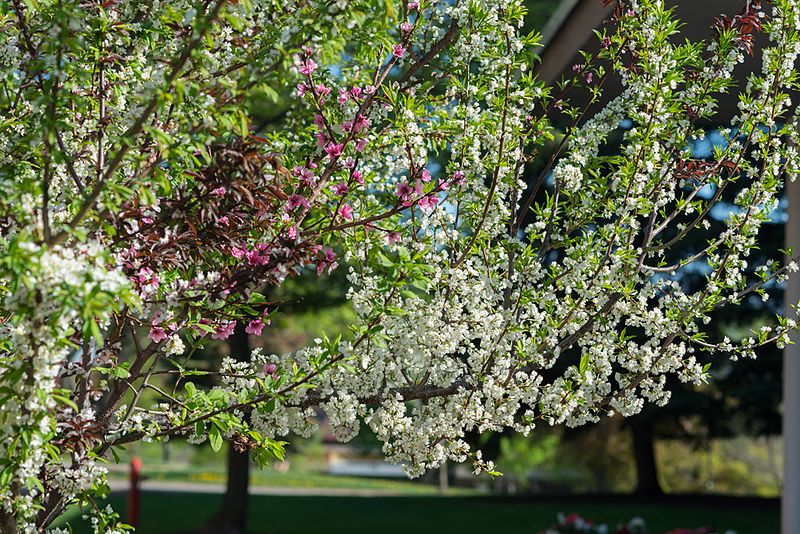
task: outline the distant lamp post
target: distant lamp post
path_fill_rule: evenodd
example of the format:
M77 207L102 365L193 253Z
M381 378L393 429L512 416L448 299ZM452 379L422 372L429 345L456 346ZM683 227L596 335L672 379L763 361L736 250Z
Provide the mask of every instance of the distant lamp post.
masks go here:
M130 485L128 495L127 523L134 527L138 526L139 518L140 494L140 487L139 485L141 478L142 461L138 457L134 457L130 463Z

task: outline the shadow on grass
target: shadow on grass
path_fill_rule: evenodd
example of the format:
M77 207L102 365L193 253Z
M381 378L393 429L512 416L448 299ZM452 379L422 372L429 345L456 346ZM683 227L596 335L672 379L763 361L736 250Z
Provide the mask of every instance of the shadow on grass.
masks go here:
M657 500L643 500L625 496L588 496L509 498L474 497L373 497L253 496L250 501L249 534L464 534L498 532L535 534L553 523L558 512L578 513L595 521L613 526L636 516L644 518L651 534L661 534L677 527L715 526L721 534L730 528L740 534L777 534L779 530L779 508L777 500L745 499L699 496L668 497ZM144 534L172 534L189 532L202 526L215 514L221 495L160 492L143 492L141 502L141 520L137 532ZM78 534L87 534L91 531L79 519L78 511L74 510L66 515ZM113 495L110 503L124 515L124 495Z

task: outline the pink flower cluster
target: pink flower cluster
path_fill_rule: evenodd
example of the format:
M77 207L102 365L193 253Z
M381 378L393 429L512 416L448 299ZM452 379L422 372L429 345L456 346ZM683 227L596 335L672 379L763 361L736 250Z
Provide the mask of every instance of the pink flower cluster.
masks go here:
M223 320L217 323L212 323L209 319L203 318L198 321L198 325L194 325L192 328L200 338L204 337L210 332L207 330L212 329L211 335L211 339L218 340L223 340L227 339L233 334L238 323L236 320ZM265 309L260 317L250 320L245 327L245 333L253 335L261 335L264 327L270 324L270 320L266 318L269 310ZM155 336L160 340L167 338L163 336L166 332L162 334L163 328L155 326L151 328L151 335L147 336L157 342L152 336L154 328L156 329ZM157 330L161 328L161 331Z
M274 380L277 376L277 371L278 369L276 364L272 363L266 363L263 368L263 374L266 376L270 376Z
M222 340L226 339L233 334L237 323L236 321L225 321L216 326L215 331L211 335L211 339Z
M323 257L318 261L317 266L317 274L321 275L323 271L327 270L329 273L335 269L339 265L336 261L337 254L331 249L327 248L324 252Z
M270 324L270 320L266 318L268 314L268 310L266 308L263 312L261 317L249 321L245 328L245 332L249 334L254 335L260 336L264 327Z
M354 120L350 121L344 121L341 125L342 130L347 133L351 132L351 131L357 134L369 128L371 122L367 118L362 115L358 114Z
M311 208L310 202L303 196L294 192L289 198L285 207L285 211L290 212L300 207L305 211Z
M301 74L305 76L310 76L317 69L318 65L311 58L307 58L302 61L300 66L298 69Z
M370 126L369 119L357 112L354 119L344 121L338 125L329 125L321 109L325 105L326 97L331 93L332 89L323 83L315 83L310 76L317 66L310 57L311 53L310 49L304 47L299 70L307 79L297 84L297 93L302 98L309 94L313 96L313 101L318 109L314 117L314 123L317 127L317 144L331 160L335 160L342 155L350 139L355 140L355 151L363 151L366 146L366 140L362 135ZM341 107L351 100L358 103L367 94L371 93L370 88L364 89L354 86L349 89L341 88L338 92L337 103ZM347 139L338 141L332 137L332 132L338 129L351 136Z
M425 184L430 182L432 178L430 173L427 169L423 169L417 173L412 173L412 177L418 173L419 179L412 182L414 187L407 181L399 182L396 187L395 195L401 202L401 206L408 207L417 204L424 212L431 212L439 202L438 192L448 190L451 184L463 185L464 181L464 175L463 171L456 171L451 181L440 181L433 190L427 193L424 192Z
M300 183L308 187L313 187L315 183L316 179L314 171L317 167L317 164L312 162L306 166L295 166L293 170L293 175L299 178Z
M353 209L349 204L345 203L340 207L338 214L344 219L349 221L353 219Z
M155 343L159 343L169 338L178 328L177 324L174 321L166 324L162 324L160 314L157 313L152 319L150 328L147 337Z
M143 267L135 274L130 278L137 289L148 291L152 291L157 290L160 284L158 276L153 270L148 267Z
M249 249L245 246L234 245L230 247L230 252L233 257L237 259L245 258L250 266L262 266L268 264L272 248L269 244L264 243L260 243Z

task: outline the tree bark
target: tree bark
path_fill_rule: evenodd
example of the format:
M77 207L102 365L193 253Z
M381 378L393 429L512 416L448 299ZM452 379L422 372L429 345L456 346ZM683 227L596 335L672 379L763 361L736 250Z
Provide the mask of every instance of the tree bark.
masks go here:
M18 532L16 519L14 515L10 513L0 510L0 532L7 534L17 534Z
M229 442L227 457L227 476L226 489L221 506L213 522L215 526L220 527L220 532L245 532L246 527L250 466L249 452L238 452ZM244 330L244 325L239 324L228 342L230 357L239 362L250 361L250 348L248 335Z
M641 495L663 495L663 491L658 480L658 475L654 447L654 438L652 425L649 421L636 420L632 420L631 428L633 439L633 450L636 466L637 481L634 493Z

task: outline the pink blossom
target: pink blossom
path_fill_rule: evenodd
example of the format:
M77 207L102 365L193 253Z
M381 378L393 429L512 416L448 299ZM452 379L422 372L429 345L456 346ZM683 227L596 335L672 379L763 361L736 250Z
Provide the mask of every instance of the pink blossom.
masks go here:
M245 255L247 259L249 264L254 266L265 265L269 263L269 256L271 252L270 248L266 245L262 243L252 250L248 251Z
M582 69L581 65L579 64L574 64L573 63L572 68L573 73L579 73Z
M392 51L392 55L396 58L401 58L405 55L406 51L406 48L401 44L397 44L393 46Z
M411 11L417 10L419 6L419 2L415 0L414 1L408 2L407 7L408 10Z
M607 36L605 36L602 40L602 45L603 49L607 49L611 46L612 42L611 43L611 38Z
M331 248L325 248L325 257L317 263L317 274L320 275L327 268L329 273L339 265L336 262L336 254Z
M359 152L365 151L364 150L367 144L368 143L366 138L361 138L356 141L355 150Z
M321 83L315 86L316 93L320 98L320 102L324 103L326 96L332 92L330 88Z
M353 122L353 129L356 133L360 133L363 130L368 129L371 123L368 118L367 119L364 115L358 114Z
M363 186L364 184L364 180L361 171L356 170L352 172L352 177L354 181Z
M584 75L584 79L585 83L590 84L591 84L593 79L593 76L592 72L586 72Z
M401 241L401 234L398 232L391 232L386 235L386 240L388 244L392 244Z
M265 325L261 319L256 319L249 322L244 331L248 334L260 336Z
M250 265L258 265L266 263L260 255L258 250L250 250L245 252L245 256L247 260Z
M335 194L339 196L343 196L348 193L349 188L346 182L340 182L336 184L335 184L332 189L334 193Z
M325 132L320 130L317 134L317 145L321 148L328 144L329 140Z
M317 69L318 65L310 58L308 58L303 61L298 69L300 73L305 76L309 76Z
M429 182L431 179L431 173L427 169L423 169L420 178L423 182Z
M290 196L287 202L286 207L286 211L292 211L298 207L302 207L305 211L310 208L310 204L308 200L304 197L300 195L295 193Z
M149 338L155 343L159 343L169 338L169 336L163 327L154 322L151 325L149 332L147 336Z
M317 265L317 274L321 275L323 271L327 268L329 273L338 266L337 262L335 261L336 257L336 253L331 249L327 248L324 253L324 257Z
M131 276L135 286L154 290L159 287L159 279L156 273L148 267L142 267L135 276Z
M226 192L226 188L221 186L214 189L209 192L213 196L224 196Z
M306 83L305 82L301 82L297 85L296 89L300 97L304 97L307 91L308 91L308 87Z
M313 186L315 180L315 176L312 170L306 167L295 166L294 171L294 175L299 177L299 181L303 184L309 187Z
M453 178L454 182L458 185L462 185L464 184L465 174L464 172L459 170L460 171L456 171L453 175Z
M350 90L350 95L355 99L360 99L362 95L363 90L359 87L357 86L353 86Z
M396 191L396 196L400 198L405 199L412 194L412 189L407 182L402 182L397 184Z
M348 100L350 96L347 90L343 89L339 89L339 95L337 100L339 105L343 105Z
M277 365L273 363L267 363L269 364L265 364L263 368L263 372L265 376L269 376L274 379L276 378L277 374Z
M145 225L148 225L153 223L153 219L151 217L143 216L141 219L141 223Z
M407 22L403 22L400 26L401 31L405 34L409 33L413 28L413 24L409 23L411 22L405 21Z
M238 246L231 246L231 254L234 258L239 259L243 258L247 250L243 248Z
M340 143L334 143L332 142L325 146L324 150L330 158L335 158L341 155L343 151L344 145Z
M424 197L419 200L418 204L421 209L427 213L431 212L435 207L439 200L435 195L429 195Z
M215 331L211 336L212 339L222 340L226 339L232 335L234 331L236 325L236 321L229 321L227 322L216 326Z
M351 206L346 203L341 206L339 213L342 217L343 219L348 220L348 221L353 219L353 210Z
M289 239L293 240L297 239L298 231L296 224L295 226L291 226L287 231L287 236Z

